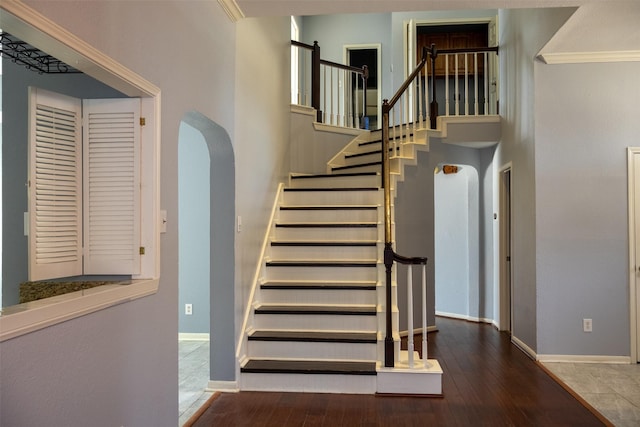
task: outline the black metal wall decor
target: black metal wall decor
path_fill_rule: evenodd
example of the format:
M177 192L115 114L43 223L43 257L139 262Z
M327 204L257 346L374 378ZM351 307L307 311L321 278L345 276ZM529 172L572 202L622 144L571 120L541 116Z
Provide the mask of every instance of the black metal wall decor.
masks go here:
M0 32L0 56L8 57L16 64L21 65L30 70L43 74L80 73L80 71L19 39L5 32Z

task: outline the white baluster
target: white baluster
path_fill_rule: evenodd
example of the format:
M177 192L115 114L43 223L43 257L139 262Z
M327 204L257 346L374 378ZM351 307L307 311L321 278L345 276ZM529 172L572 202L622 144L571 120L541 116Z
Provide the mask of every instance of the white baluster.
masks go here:
M323 99L323 113L322 122L326 124L327 122L328 113L327 100L327 67L323 66Z
M407 279L407 325L408 333L407 337L408 347L408 358L409 368L414 368L414 358L413 351L414 353L413 330L413 309L412 270L412 266L410 263L408 266Z
M361 127L360 123L359 104L358 94L359 88L359 82L360 78L359 74L356 74L355 79L356 84L355 85L355 92L356 96L355 101L355 120L354 120L356 125L355 127L359 128Z
M469 82L468 73L469 69L468 64L468 55L466 52L464 55L465 77L464 98L465 116L469 116Z
M479 113L478 108L479 110L478 96L479 92L478 87L478 58L477 53L474 53L474 88L475 92L474 101L474 113L476 116L480 114Z
M489 71L488 52L484 52L484 88L485 88L484 93L484 115L489 115L489 102L488 104L489 96L489 88L488 83L489 75Z
M422 323L423 327L422 334L422 358L425 364L426 369L426 362L428 358L427 337L427 298L426 275L426 264L422 264L422 296L423 294L422 303Z
M449 54L445 54L445 115L448 116L450 115L450 105L449 82Z
M455 83L454 97L455 111L455 115L458 116L459 114L459 92L458 71L458 54L455 54L455 65L454 74L455 78L454 85Z

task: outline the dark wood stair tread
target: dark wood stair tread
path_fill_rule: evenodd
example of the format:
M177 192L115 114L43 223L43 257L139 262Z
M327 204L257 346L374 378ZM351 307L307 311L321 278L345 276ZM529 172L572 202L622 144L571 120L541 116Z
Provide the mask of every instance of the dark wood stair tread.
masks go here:
M369 247L378 245L376 241L271 241L271 246L280 246L303 247Z
M376 290L376 282L301 282L297 281L285 282L280 282L277 281L273 282L267 282L260 285L261 289L284 290Z
M377 162L370 162L352 165L334 167L332 167L333 172L334 171L345 170L352 169L360 167L373 166L381 166L383 162L379 161L375 161Z
M288 187L283 189L284 192L327 192L350 191L378 191L380 187L330 187L306 188ZM382 162L376 162L379 164ZM360 164L355 166L361 166Z
M277 260L266 262L266 266L277 267L377 267L377 260L357 261L331 260L318 261L313 260Z
M256 330L248 336L248 340L261 341L283 341L287 342L291 341L302 342L321 342L344 343L376 343L376 332L369 333L365 332L341 332L319 331L290 331L268 330Z
M310 360L250 360L241 368L241 372L250 373L263 373L318 374L369 375L376 375L376 362L370 362L332 361Z
M372 205L299 205L295 206L280 206L279 210L376 210L378 206Z
M376 315L376 306L337 306L301 305L262 305L255 308L255 314L281 314L318 315Z
M304 222L306 223L298 222L292 222L288 223L278 223L274 225L277 227L290 227L294 228L299 227L303 228L308 227L335 228L346 228L350 227L369 228L373 228L377 227L378 223L376 222Z
M331 174L321 174L299 175L291 175L291 179L303 179L326 178L335 178L348 177L371 176L377 176L381 173L372 171L370 172L357 172L353 173Z

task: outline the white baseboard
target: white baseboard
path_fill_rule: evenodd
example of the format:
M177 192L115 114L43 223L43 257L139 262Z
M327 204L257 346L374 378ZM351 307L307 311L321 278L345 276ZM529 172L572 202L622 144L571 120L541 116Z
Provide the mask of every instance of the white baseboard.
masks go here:
M475 317L453 313L444 312L440 311L436 311L435 314L436 316L464 320L478 323L482 323L495 324L494 320L492 319Z
M437 332L438 330L437 326L435 325L428 325L427 328L427 333L433 332ZM417 335L422 334L422 328L414 328L413 333L413 335ZM409 335L407 330L403 331L400 331L399 334L401 337L405 337Z
M237 381L220 381L210 380L207 386L206 391L211 391L230 392L234 393L239 392L239 389Z
M536 352L532 349L525 343L516 337L517 336L512 335L511 338L512 343L515 345L532 359L534 360L538 360Z
M547 362L572 363L592 363L615 364L631 364L631 360L630 356L613 356L591 355L565 355L543 354L539 354L536 359L542 363Z
M178 336L178 340L181 341L209 341L210 339L210 334L208 333L179 333Z

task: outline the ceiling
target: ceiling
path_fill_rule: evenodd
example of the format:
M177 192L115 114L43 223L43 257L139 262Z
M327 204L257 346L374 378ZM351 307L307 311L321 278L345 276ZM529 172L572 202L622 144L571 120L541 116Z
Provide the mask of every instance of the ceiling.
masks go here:
M235 0L235 4L245 17L274 16L299 16L325 14L358 13L381 13L409 11L444 10L477 9L522 8L547 7L564 7L577 6L588 3L606 2L610 0ZM218 0L222 3L233 4L234 0Z

